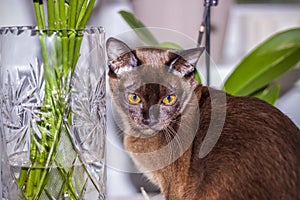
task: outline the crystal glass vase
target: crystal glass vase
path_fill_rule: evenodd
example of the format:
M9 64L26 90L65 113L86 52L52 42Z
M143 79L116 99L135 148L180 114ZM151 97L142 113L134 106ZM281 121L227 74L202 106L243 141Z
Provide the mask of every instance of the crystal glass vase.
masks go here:
M0 29L0 107L1 159L1 195L2 199L16 200L21 199L77 199L105 199L105 146L106 124L105 87L105 55L104 48L105 36L102 28L88 28L81 30L39 30L35 27L6 27Z

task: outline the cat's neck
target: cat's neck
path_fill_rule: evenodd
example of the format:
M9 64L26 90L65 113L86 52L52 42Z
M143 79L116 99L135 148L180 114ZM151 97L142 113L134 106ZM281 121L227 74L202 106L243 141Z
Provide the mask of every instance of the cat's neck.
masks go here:
M138 138L128 135L124 139L125 147L130 154L140 171L147 175L147 176L152 182L157 184L163 191L164 189L164 194L170 193L171 194L175 194L174 189L180 190L181 185L184 189L183 184L188 182L186 179L189 172L190 165L192 152L192 146L187 144L185 148L180 149L180 145L174 146L176 142L172 145L166 141L165 136L161 133L157 133L155 136L144 139ZM176 178L173 174L177 174Z

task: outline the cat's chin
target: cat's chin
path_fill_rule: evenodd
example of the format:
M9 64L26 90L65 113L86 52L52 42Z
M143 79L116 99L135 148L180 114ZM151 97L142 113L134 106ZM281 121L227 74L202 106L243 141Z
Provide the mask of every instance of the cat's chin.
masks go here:
M135 127L132 132L132 136L143 138L145 138L153 136L160 132L163 128L162 128L159 126L151 126L151 127L144 125L146 126L139 127Z

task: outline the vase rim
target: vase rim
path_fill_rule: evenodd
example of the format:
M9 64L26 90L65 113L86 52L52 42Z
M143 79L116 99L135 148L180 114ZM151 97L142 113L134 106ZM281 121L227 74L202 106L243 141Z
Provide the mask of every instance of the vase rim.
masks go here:
M81 29L49 29L47 28L43 29L39 29L38 26L32 25L34 26L6 26L0 27L0 34L7 33L7 32L14 33L18 35L23 32L30 31L33 33L37 34L48 33L56 33L71 32L92 34L101 33L105 33L105 31L103 27L101 26L87 26Z

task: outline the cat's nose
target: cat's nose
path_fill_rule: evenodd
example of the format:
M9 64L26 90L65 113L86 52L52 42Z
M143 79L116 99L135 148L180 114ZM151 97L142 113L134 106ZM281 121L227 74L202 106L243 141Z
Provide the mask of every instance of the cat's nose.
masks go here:
M143 122L144 124L151 127L152 126L153 126L158 123L158 120L157 119L153 119L147 118L149 119L144 119Z
M149 117L151 121L158 121L160 110L160 106L157 104L153 105L152 105L149 110Z
M148 112L148 116L143 120L144 124L151 127L152 126L156 125L159 121L159 105L152 105L149 110Z

